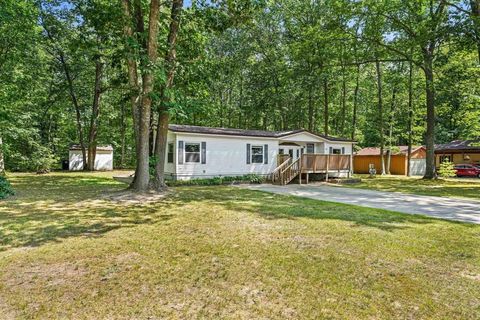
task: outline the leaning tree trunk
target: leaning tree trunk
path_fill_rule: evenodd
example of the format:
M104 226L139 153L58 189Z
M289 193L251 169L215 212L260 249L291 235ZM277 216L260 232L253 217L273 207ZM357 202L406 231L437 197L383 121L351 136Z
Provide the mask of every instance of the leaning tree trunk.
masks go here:
M425 75L426 107L427 105L427 127L425 139L426 145L426 171L423 179L436 179L435 162L434 146L435 136L435 94L434 83L433 64L433 60L432 55L428 49L426 49L424 55L424 68L423 68Z
M85 144L84 137L82 122L81 111L80 107L74 88L73 80L71 76L70 71L68 67L67 62L62 52L59 52L59 59L61 63L64 70L67 81L69 93L71 97L75 110L77 129L79 140L80 147L82 152L83 170L87 164L87 152Z
M72 103L75 109L77 130L80 145L82 153L83 167L84 169L87 164L87 153L84 141L84 136L82 123L81 110L74 87L73 79L70 73L70 71L65 54L62 50L58 49L57 52L58 56L56 57L59 61L63 69L67 81L67 85L70 97L71 97ZM50 31L44 24L43 26L45 31L48 38L53 42L56 42Z
M6 175L5 174L5 166L4 162L3 147L3 141L1 135L0 138L0 176Z
M379 124L380 136L380 146L381 168L381 174L385 176L385 168L384 147L385 145L384 140L384 128L383 109L382 86L382 79L381 66L380 62L377 58L376 61L377 84L378 94L378 106L379 118L380 126Z
M143 69L141 104L140 102L139 133L137 151L137 162L134 181L132 187L135 191L144 191L148 190L150 181L149 166L149 145L150 123L151 110L152 100L151 95L154 88L154 78L153 67L156 63L157 59L158 29L158 21L160 5L158 0L152 0L150 5L149 23L147 45L147 62Z
M95 171L95 164L97 144L98 126L98 121L100 109L100 101L102 90L101 85L103 69L103 64L99 56L96 62L95 74L94 91L94 96L92 106L92 112L90 118L90 125L88 145L88 153L86 170Z

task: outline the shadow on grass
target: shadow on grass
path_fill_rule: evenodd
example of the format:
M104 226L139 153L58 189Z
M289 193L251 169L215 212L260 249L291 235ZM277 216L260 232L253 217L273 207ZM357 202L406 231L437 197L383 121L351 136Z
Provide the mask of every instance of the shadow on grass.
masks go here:
M18 195L0 203L0 251L18 247L34 247L50 242L58 242L66 238L79 236L86 237L98 237L110 231L122 228L130 228L142 224L149 224L158 223L171 219L172 215L166 209L172 204L166 201L153 207L151 203L127 203L108 200L105 196L114 196L125 189L125 185L116 183L105 177L84 176L79 174L63 175L29 175L15 176L12 180Z
M12 181L18 192L17 196L4 202L0 202L0 252L12 248L39 246L51 242L58 242L69 237L99 237L108 232L122 228L130 228L143 224L155 224L164 222L179 214L189 214L194 220L196 212L190 208L182 212L184 206L194 203L196 207L219 208L235 212L242 211L249 212L267 219L291 219L302 218L344 221L359 226L371 227L390 232L410 227L414 224L421 225L440 222L440 220L417 215L411 215L381 210L273 194L225 186L203 187L179 187L167 198L149 203L128 204L108 200L98 195L113 195L126 187L103 177L93 177L85 175L16 176ZM450 221L444 222L470 228L477 226Z
M222 206L228 210L237 211L245 211L253 213L268 219L288 219L305 218L323 220L334 220L350 222L358 226L372 227L387 231L409 228L413 225L422 225L443 223L468 228L480 228L479 225L435 218L421 215L408 214L386 210L317 200L292 196L282 195L233 187L195 187L193 188L178 188L186 192L177 193L178 201L189 201L208 202L214 205Z
M195 193L198 200L202 199L211 200L215 199L214 203L225 207L226 209L236 211L241 210L251 212L259 215L267 219L289 219L304 218L324 220L339 220L353 223L358 226L374 227L386 231L392 231L407 228L412 224L423 224L437 223L441 220L420 215L411 215L379 209L369 208L352 205L335 203L291 196L272 194L264 192L248 190L236 188L230 188L228 192L221 192L206 188L197 188L190 193ZM445 222L465 226L474 227L471 225L453 221L446 221Z

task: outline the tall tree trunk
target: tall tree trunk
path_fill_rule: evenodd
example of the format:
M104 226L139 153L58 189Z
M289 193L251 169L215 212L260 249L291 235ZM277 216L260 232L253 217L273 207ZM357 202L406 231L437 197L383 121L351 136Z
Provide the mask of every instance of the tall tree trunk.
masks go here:
M151 112L150 115L150 119L149 138L149 157L150 157L154 156L155 152L156 134L156 127L155 116L155 112ZM155 110L155 106L151 106L153 107L153 110Z
M219 91L219 100L220 104L219 113L218 117L220 122L219 126L222 127L224 127L223 120L224 122L224 114L223 116L224 109L224 105L223 90L223 86Z
M174 81L176 58L176 42L180 21L180 17L183 4L183 0L173 0L171 10L171 19L169 32L167 42L167 51L165 55L165 60L167 71L166 83L162 92L157 131L156 151L155 153L157 160L155 167L155 189L160 190L166 187L165 180L165 164L167 148L167 140L169 120L168 106L170 102L170 94L169 90L173 87Z
M92 106L92 110L90 118L90 125L88 141L88 149L87 166L83 169L94 171L95 169L96 150L97 146L98 125L98 121L100 109L100 100L102 92L102 84L103 64L100 57L97 57L96 62L94 88L94 94Z
M313 90L312 85L309 86L308 107L308 129L309 131L313 131L314 123L314 111L313 94Z
M408 91L408 128L407 126L408 134L408 141L407 162L407 176L411 176L411 160L413 137L413 131L412 133L413 127L413 64L410 60L409 66L409 70Z
M379 119L380 125L379 123L380 137L380 146L381 168L381 174L384 175L385 173L385 167L384 148L385 144L384 139L384 124L383 109L382 86L382 74L380 61L377 58L375 63L376 67L377 78L378 100L378 105Z
M159 0L151 0L150 5L147 45L146 49L147 55L145 63L142 67L142 90L140 108L139 130L137 162L135 177L133 184L133 189L137 191L144 191L148 190L150 181L149 168L149 144L150 122L152 99L151 95L154 89L154 80L153 67L157 61L158 27L159 8L160 10Z
M360 64L357 64L356 84L355 85L354 95L353 108L352 125L351 140L355 140L356 129L357 115L358 96L359 90L359 86L360 68Z
M431 54L432 50L428 49L424 49L424 64L423 68L425 75L425 79L426 83L425 85L426 95L427 117L427 127L425 139L426 145L426 171L423 179L436 179L434 146L435 136L435 90L434 85L433 62L433 54Z
M139 101L140 93L140 88L137 67L137 63L134 58L135 52L128 44L135 38L132 26L133 20L133 16L131 10L131 5L130 0L122 0L123 11L125 20L124 25L124 31L125 41L128 53L126 60L127 64L129 91L129 95L132 113L134 134L135 143L136 157L138 160L140 151L139 149L140 141L139 137L140 117ZM143 31L143 16L140 11L141 20L141 24L138 23L138 19L136 19L137 32L140 32L139 28ZM130 187L133 188L134 183L137 175L135 173L134 179ZM138 10L142 10L136 6L136 17L138 14Z
M328 79L325 77L323 80L324 101L324 133L327 137L329 133L329 108L328 103L329 105L328 96Z
M470 0L471 13L473 17L473 24L475 29L474 32L474 36L477 44L478 62L480 65L480 0Z
M242 118L244 113L243 106L243 76L241 73L240 78L240 85L239 100L238 104L239 112L239 120L238 127L241 128L242 126Z
M126 141L126 125L125 120L126 116L126 112L124 103L121 104L120 126L120 135L121 147L120 164L120 168L124 169L125 165L125 161Z
M346 84L345 71L345 67L342 61L342 95L341 106L340 127L340 132L341 136L343 136L345 131L345 127L346 107L346 103L347 91Z
M392 91L392 99L390 113L389 118L389 122L388 143L388 153L386 169L387 174L391 174L390 170L391 168L392 146L393 127L394 125L394 115L395 111L396 97L397 88L395 85Z
M5 167L3 151L3 142L1 134L0 136L0 176L4 176L5 174Z

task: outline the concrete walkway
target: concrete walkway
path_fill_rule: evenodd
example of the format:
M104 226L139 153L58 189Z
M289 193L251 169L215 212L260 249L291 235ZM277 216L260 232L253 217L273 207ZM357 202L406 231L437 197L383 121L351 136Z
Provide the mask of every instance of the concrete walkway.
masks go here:
M243 185L242 187L250 189L274 193L290 195L314 199L382 209L410 214L421 214L433 217L471 223L480 224L480 201L468 199L457 199L441 197L415 195L395 192L385 192L370 190L331 186L323 184L297 185L294 184L285 186L269 185Z

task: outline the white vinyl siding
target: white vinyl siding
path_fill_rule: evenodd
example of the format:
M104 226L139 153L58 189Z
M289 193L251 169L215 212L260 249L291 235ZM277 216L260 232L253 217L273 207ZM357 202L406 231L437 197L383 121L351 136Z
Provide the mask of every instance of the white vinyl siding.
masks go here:
M176 165L175 174L178 179L186 179L205 178L223 176L240 176L249 174L268 175L276 168L276 162L278 151L278 140L272 139L241 137L233 137L180 133L176 133L176 142L183 141L186 143L196 143L200 144L200 151L202 151L202 142L206 143L206 148L205 153L206 163L198 162L182 163L176 159ZM251 162L252 158L251 146L261 146L263 151L262 162L263 163L247 163L247 144L250 144L249 148L250 154L248 158ZM267 152L268 157L264 156Z

